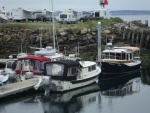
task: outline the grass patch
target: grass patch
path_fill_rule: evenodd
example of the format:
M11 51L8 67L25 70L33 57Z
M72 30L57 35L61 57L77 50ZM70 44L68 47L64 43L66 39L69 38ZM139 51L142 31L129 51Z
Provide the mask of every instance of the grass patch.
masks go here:
M102 25L102 26L107 25L111 25L117 23L123 22L123 20L119 18L113 18L109 19L103 19L94 21L90 21L82 23L79 22L75 24L60 24L57 22L55 22L55 25L56 29L66 29L70 28L68 29L81 28L90 28L97 27L97 23L100 21ZM7 22L9 23L4 23L0 24L0 28L14 28L21 29L19 28L28 29L37 29L41 27L47 29L52 29L53 25L52 22L27 22L29 23L23 22L17 22L19 23L13 22L11 23Z

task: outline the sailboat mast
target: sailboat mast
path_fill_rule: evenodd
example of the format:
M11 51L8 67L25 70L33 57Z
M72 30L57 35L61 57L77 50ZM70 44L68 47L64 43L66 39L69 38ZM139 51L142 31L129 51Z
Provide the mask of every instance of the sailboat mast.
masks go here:
M53 44L54 47L53 47L55 50L55 22L54 17L53 4L53 0L51 0L52 8L52 17L53 29L53 42L54 46Z
M101 22L98 22L98 61L101 65Z
M40 48L42 48L42 28L41 26L40 37Z

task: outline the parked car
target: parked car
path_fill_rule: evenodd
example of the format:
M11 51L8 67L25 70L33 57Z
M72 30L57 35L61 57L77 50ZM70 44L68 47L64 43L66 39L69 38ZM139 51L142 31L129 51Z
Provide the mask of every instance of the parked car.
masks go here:
M48 21L52 21L52 20L51 16L47 14L43 14L39 13L40 14L36 14L36 21L42 21L43 22Z
M67 24L75 24L77 21L77 19L73 13L68 13L64 12L66 13L60 13L59 15L58 22L62 24L66 23Z
M99 20L100 18L98 15L97 17L91 14L85 14L81 16L80 15L79 20L80 22L84 22L92 20Z

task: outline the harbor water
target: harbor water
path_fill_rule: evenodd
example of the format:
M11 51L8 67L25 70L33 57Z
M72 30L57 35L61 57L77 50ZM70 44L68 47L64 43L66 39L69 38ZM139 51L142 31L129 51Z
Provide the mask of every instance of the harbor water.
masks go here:
M50 93L50 95L45 97L43 92L39 93L31 93L22 94L19 96L5 98L5 100L1 100L0 105L0 113L148 113L150 108L149 106L150 102L149 96L150 92L150 66L142 68L139 72L138 70L138 72L126 75L118 76L120 77L99 78L99 82L95 84L82 88L62 94ZM149 15L138 15L138 19L136 15L118 15L126 21L137 20L142 20L144 21L144 16L146 21L150 16Z
M149 111L149 105L150 101L149 97L150 91L150 85L149 87L150 81L149 82L150 74L147 70L142 70L141 72L133 73L134 74L124 75L119 77L103 79L99 78L99 83L88 86L77 90L71 91L67 93L62 94L58 94L52 93L48 96L44 96L44 93L30 94L23 95L19 97L11 98L5 100L0 103L0 113L12 113L10 112L17 113L92 113L90 112L99 113L148 113Z

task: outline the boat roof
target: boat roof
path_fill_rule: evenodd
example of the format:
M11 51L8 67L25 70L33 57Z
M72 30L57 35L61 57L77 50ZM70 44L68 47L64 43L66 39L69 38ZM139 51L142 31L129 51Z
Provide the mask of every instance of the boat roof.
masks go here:
M58 61L54 61L48 62L45 64L50 63L57 63L66 65L68 67L74 67L79 66L79 62L71 60L62 60Z
M96 62L88 61L81 61L79 62L82 67L88 67L96 64Z
M103 53L124 53L122 52L127 53L131 53L131 51L127 51L126 49L122 49L116 48L118 49L109 49L111 50L108 49L103 51Z
M131 52L139 51L141 49L137 47L126 46L122 46L124 47L113 47L116 49L126 49L128 51L133 51Z
M27 56L23 58L19 58L18 60L23 60L28 59L37 60L41 62L46 61L50 61L52 59L42 56Z
M107 49L103 51L103 53L107 52L111 53L109 52L114 53L120 53L124 52L129 53L133 52L138 51L141 49L137 47L123 46L125 47L115 47L112 49Z

